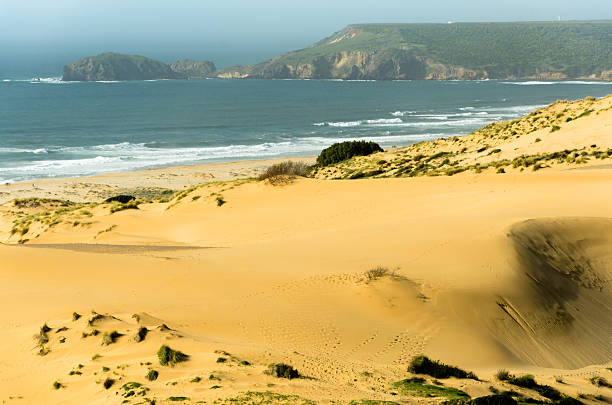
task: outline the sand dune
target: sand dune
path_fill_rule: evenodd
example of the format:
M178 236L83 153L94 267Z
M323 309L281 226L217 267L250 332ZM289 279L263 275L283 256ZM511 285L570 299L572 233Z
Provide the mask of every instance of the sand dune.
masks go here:
M111 205L54 207L2 205L0 261L3 276L0 291L3 344L0 348L0 400L10 403L136 403L155 398L158 404L177 403L169 397L189 397L182 403L310 403L347 403L364 399L408 403L439 403L448 397L410 394L392 384L410 376L406 366L415 355L424 354L475 372L481 380L442 379L443 386L461 389L474 398L491 394L491 389L514 389L532 398L543 399L536 392L495 380L494 373L503 367L517 374L532 373L540 384L547 384L586 403L599 403L595 395L612 396L609 388L593 386L588 379L598 375L611 380L612 338L611 270L612 214L609 168L586 162L592 170L566 170L569 166L536 171L512 171L505 174L465 172L458 176L345 180L298 179L280 186L254 180L206 184L190 189L172 201L142 204L137 208L110 213ZM190 355L189 360L172 367L160 366L156 353L162 344ZM269 363L292 364L305 378L286 380L264 374ZM33 337L45 322L52 328L40 357L41 346ZM114 343L103 345L104 331L121 333ZM585 118L584 125L599 125L604 113ZM141 326L149 330L143 342L133 338ZM154 382L144 378L151 368L160 373ZM122 388L129 381L144 385L136 389ZM117 381L107 390L102 386L107 377ZM387 271L367 273L379 266ZM73 321L73 311L83 316ZM55 380L63 386L55 391Z

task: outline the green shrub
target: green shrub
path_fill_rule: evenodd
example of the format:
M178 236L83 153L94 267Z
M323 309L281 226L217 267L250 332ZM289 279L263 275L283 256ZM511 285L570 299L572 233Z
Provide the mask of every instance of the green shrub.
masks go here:
M166 345L162 345L158 351L157 354L159 361L162 366L166 366L168 365L173 366L178 363L186 361L189 359L189 356L179 351L175 351Z
M135 336L134 337L134 341L136 342L140 342L145 340L146 336L148 333L148 329L145 327L140 327Z
M105 332L102 339L102 344L105 345L109 345L115 343L117 339L123 335L117 332L118 331L113 331L111 332Z
M490 396L479 397L472 400L470 404L477 405L516 405L517 401L510 396L504 395L488 395Z
M559 126L555 125L553 127L552 125L550 132L552 132L550 133L555 132L561 129Z
M227 362L227 358L223 357L219 357L216 359L216 363L225 363Z
M192 383L198 383L202 380L201 377L197 376L195 377L191 380L189 381Z
M478 379L474 373L463 370L454 366L447 365L438 361L432 360L422 354L413 358L408 368L408 371L415 374L424 374L429 375L435 378L447 378L451 377L462 378L467 378L477 380Z
M226 202L223 197L223 196L220 195L216 197L216 202L218 204L216 205L220 207L226 203Z
M366 156L376 152L382 152L383 150L376 142L356 141L345 141L347 142L336 143L323 150L317 158L317 164L321 166L328 166L348 159L355 156Z
M74 322L75 321L76 321L81 318L81 315L76 312L73 312L72 318Z
M300 376L299 372L291 366L283 363L276 363L268 366L266 373L275 377L280 378L292 379L299 378Z
M61 388L63 388L63 386L59 381L55 381L52 385L53 389L57 390Z
M603 377L599 376L595 376L589 379L590 383L598 387L608 387L608 388L612 387L608 381Z
M278 176L299 176L303 177L307 176L310 172L310 167L306 163L302 162L285 161L273 165L269 167L259 176L259 180L263 180L272 178Z
M182 401L186 401L191 399L189 397L179 396L172 396L168 398L168 401L177 401L175 402Z
M150 381L154 381L158 378L159 374L159 372L155 370L149 370L149 371L145 377L146 379Z
M110 378L106 378L103 383L103 387L108 390L109 389L114 385L115 381L115 380Z

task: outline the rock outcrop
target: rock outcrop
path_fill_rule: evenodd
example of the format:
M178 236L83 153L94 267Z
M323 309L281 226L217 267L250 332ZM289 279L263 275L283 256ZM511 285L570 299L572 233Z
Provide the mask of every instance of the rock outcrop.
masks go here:
M196 61L189 59L182 59L170 65L171 69L175 72L189 78L210 78L215 76L217 70L215 64L210 61Z
M99 55L80 59L65 66L62 80L67 81L118 81L141 80L172 79L178 79L185 78L184 74L173 71L169 65L146 57L134 55L128 55L116 53L104 53Z

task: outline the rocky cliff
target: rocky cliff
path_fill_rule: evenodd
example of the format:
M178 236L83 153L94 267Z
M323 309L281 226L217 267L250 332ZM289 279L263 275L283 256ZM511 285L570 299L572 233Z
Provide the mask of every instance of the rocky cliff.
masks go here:
M184 74L175 71L167 64L148 58L141 56L120 54L116 53L104 53L99 55L80 59L65 66L62 80L67 81L117 81L140 80L171 79L176 79L185 78Z
M189 78L206 78L215 77L217 69L214 63L209 61L204 61L200 62L189 59L182 59L170 65L170 66L173 71L183 75Z
M216 75L223 78L285 79L290 78L313 79L363 79L386 80L427 79L437 80L520 79L560 79L581 78L610 80L612 65L611 41L612 21L576 22L420 24L370 24L352 25L307 48L282 55L257 65L228 68Z

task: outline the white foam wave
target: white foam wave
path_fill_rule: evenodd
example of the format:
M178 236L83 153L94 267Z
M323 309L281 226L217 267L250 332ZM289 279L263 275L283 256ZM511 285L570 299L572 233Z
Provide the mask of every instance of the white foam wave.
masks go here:
M392 112L391 115L397 117L401 117L407 115L416 113L416 111L394 111L396 112Z
M367 124L393 124L402 123L403 121L399 118L395 118L393 119L381 119L369 120L363 121Z
M68 82L63 82L60 77L39 77L37 78L33 78L27 81L34 84L42 83L47 84L61 84L66 83Z
M518 82L512 81L505 81L500 83L504 84L517 85L523 86L544 85L552 85L559 84L563 85L565 84L572 85L570 84L577 85L608 85L612 84L612 82L592 81L585 81L570 80L566 81L516 81Z
M384 145L399 145L438 138L444 134L434 133L403 135L386 135L363 137L336 137L332 138L320 137L300 138L290 141L264 143L252 145L233 145L213 147L169 148L152 148L143 143L134 144L125 142L117 144L98 145L91 147L61 147L62 152L69 155L74 154L74 159L48 160L21 162L14 162L12 166L0 168L0 182L16 181L53 176L83 176L110 172L135 170L153 167L204 162L214 160L257 158L280 156L314 154L333 143L350 140L369 140Z

